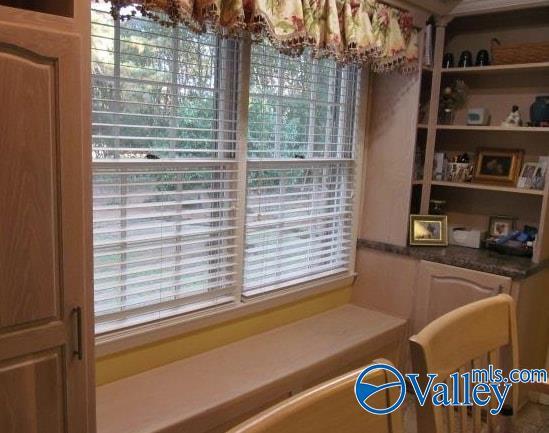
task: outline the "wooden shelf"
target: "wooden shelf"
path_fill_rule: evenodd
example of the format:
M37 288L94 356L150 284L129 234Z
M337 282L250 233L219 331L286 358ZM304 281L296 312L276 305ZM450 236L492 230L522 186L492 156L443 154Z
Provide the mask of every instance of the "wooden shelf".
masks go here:
M416 126L420 129L427 129L428 127L428 125L426 124L419 124Z
M423 185L423 180L413 180L412 183L413 186L416 186Z
M549 127L513 127L491 126L481 126L459 125L437 125L437 130L444 130L467 131L489 131L494 132L517 133L549 133Z
M444 68L441 70L442 74L462 75L500 75L511 74L546 71L549 72L549 62L542 62L538 63L519 64L507 65L497 65L478 67L472 67L462 68L458 67L450 68Z
M530 195L541 196L545 195L543 190L524 189L513 187L508 187L493 185L477 183L447 182L449 181L432 181L432 186L437 186L455 188L459 188L477 190L481 190L503 192Z

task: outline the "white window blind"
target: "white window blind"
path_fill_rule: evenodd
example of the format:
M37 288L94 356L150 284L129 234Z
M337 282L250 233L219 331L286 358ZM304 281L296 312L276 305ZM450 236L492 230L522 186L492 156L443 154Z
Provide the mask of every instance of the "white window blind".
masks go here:
M340 67L330 60L311 60L307 54L297 59L282 55L266 43L252 44L250 72L240 70L240 57L249 51L240 49L240 42L210 34L195 34L181 26L174 29L137 16L125 22L113 21L108 4L93 2L92 7L92 111L94 273L96 333L102 333L175 315L240 301L241 296L248 297L347 272L352 268L355 167L355 123L358 87L356 67ZM239 100L248 122L248 140L237 141L246 127L237 116ZM249 100L245 100L242 86L249 86Z
M93 3L92 24L93 137L93 188L94 272L96 331L102 332L232 301L235 297L235 214L237 191L237 166L235 161L237 73L237 43L211 34L196 35L183 27L169 28L139 17L122 23L113 21L105 4Z
M354 144L357 83L357 71L355 67L340 67L330 60L311 60L307 55L297 58L286 57L265 43L252 46L249 109L246 238L243 294L250 296L285 287L306 281L348 271L352 234L354 174Z

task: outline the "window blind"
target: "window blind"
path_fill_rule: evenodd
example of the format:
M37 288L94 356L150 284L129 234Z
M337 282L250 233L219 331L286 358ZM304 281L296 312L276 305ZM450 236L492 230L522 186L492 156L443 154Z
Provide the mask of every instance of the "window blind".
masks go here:
M113 21L105 4L92 3L92 108L94 272L96 331L102 332L233 301L235 297L235 213L237 193L237 167L235 159L238 52L237 42L219 38L212 34L194 34L183 27L167 28L149 20L137 18L125 22Z
M249 108L246 236L243 295L252 296L314 279L348 271L352 234L354 175L354 144L357 83L357 70L354 66L340 67L330 60L311 60L307 55L297 58L284 56L266 43L252 46Z

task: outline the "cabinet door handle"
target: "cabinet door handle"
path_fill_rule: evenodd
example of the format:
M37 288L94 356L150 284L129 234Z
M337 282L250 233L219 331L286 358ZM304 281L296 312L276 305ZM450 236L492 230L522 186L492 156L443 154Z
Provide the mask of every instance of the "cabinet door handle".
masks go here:
M501 283L498 287L497 295L498 294L502 294L504 290L504 287Z
M82 307L78 306L72 309L72 313L75 320L75 331L74 329L75 342L74 346L75 348L73 351L73 356L77 356L79 360L83 359L82 331Z

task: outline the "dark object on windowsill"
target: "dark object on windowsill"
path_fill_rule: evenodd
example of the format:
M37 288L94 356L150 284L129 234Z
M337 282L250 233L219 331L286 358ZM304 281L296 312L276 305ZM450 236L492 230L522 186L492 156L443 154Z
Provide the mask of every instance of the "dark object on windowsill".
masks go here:
M154 154L149 153L147 154L146 155L146 159L160 159L160 157Z
M305 156L304 155L296 154L294 155L294 159L305 159Z

